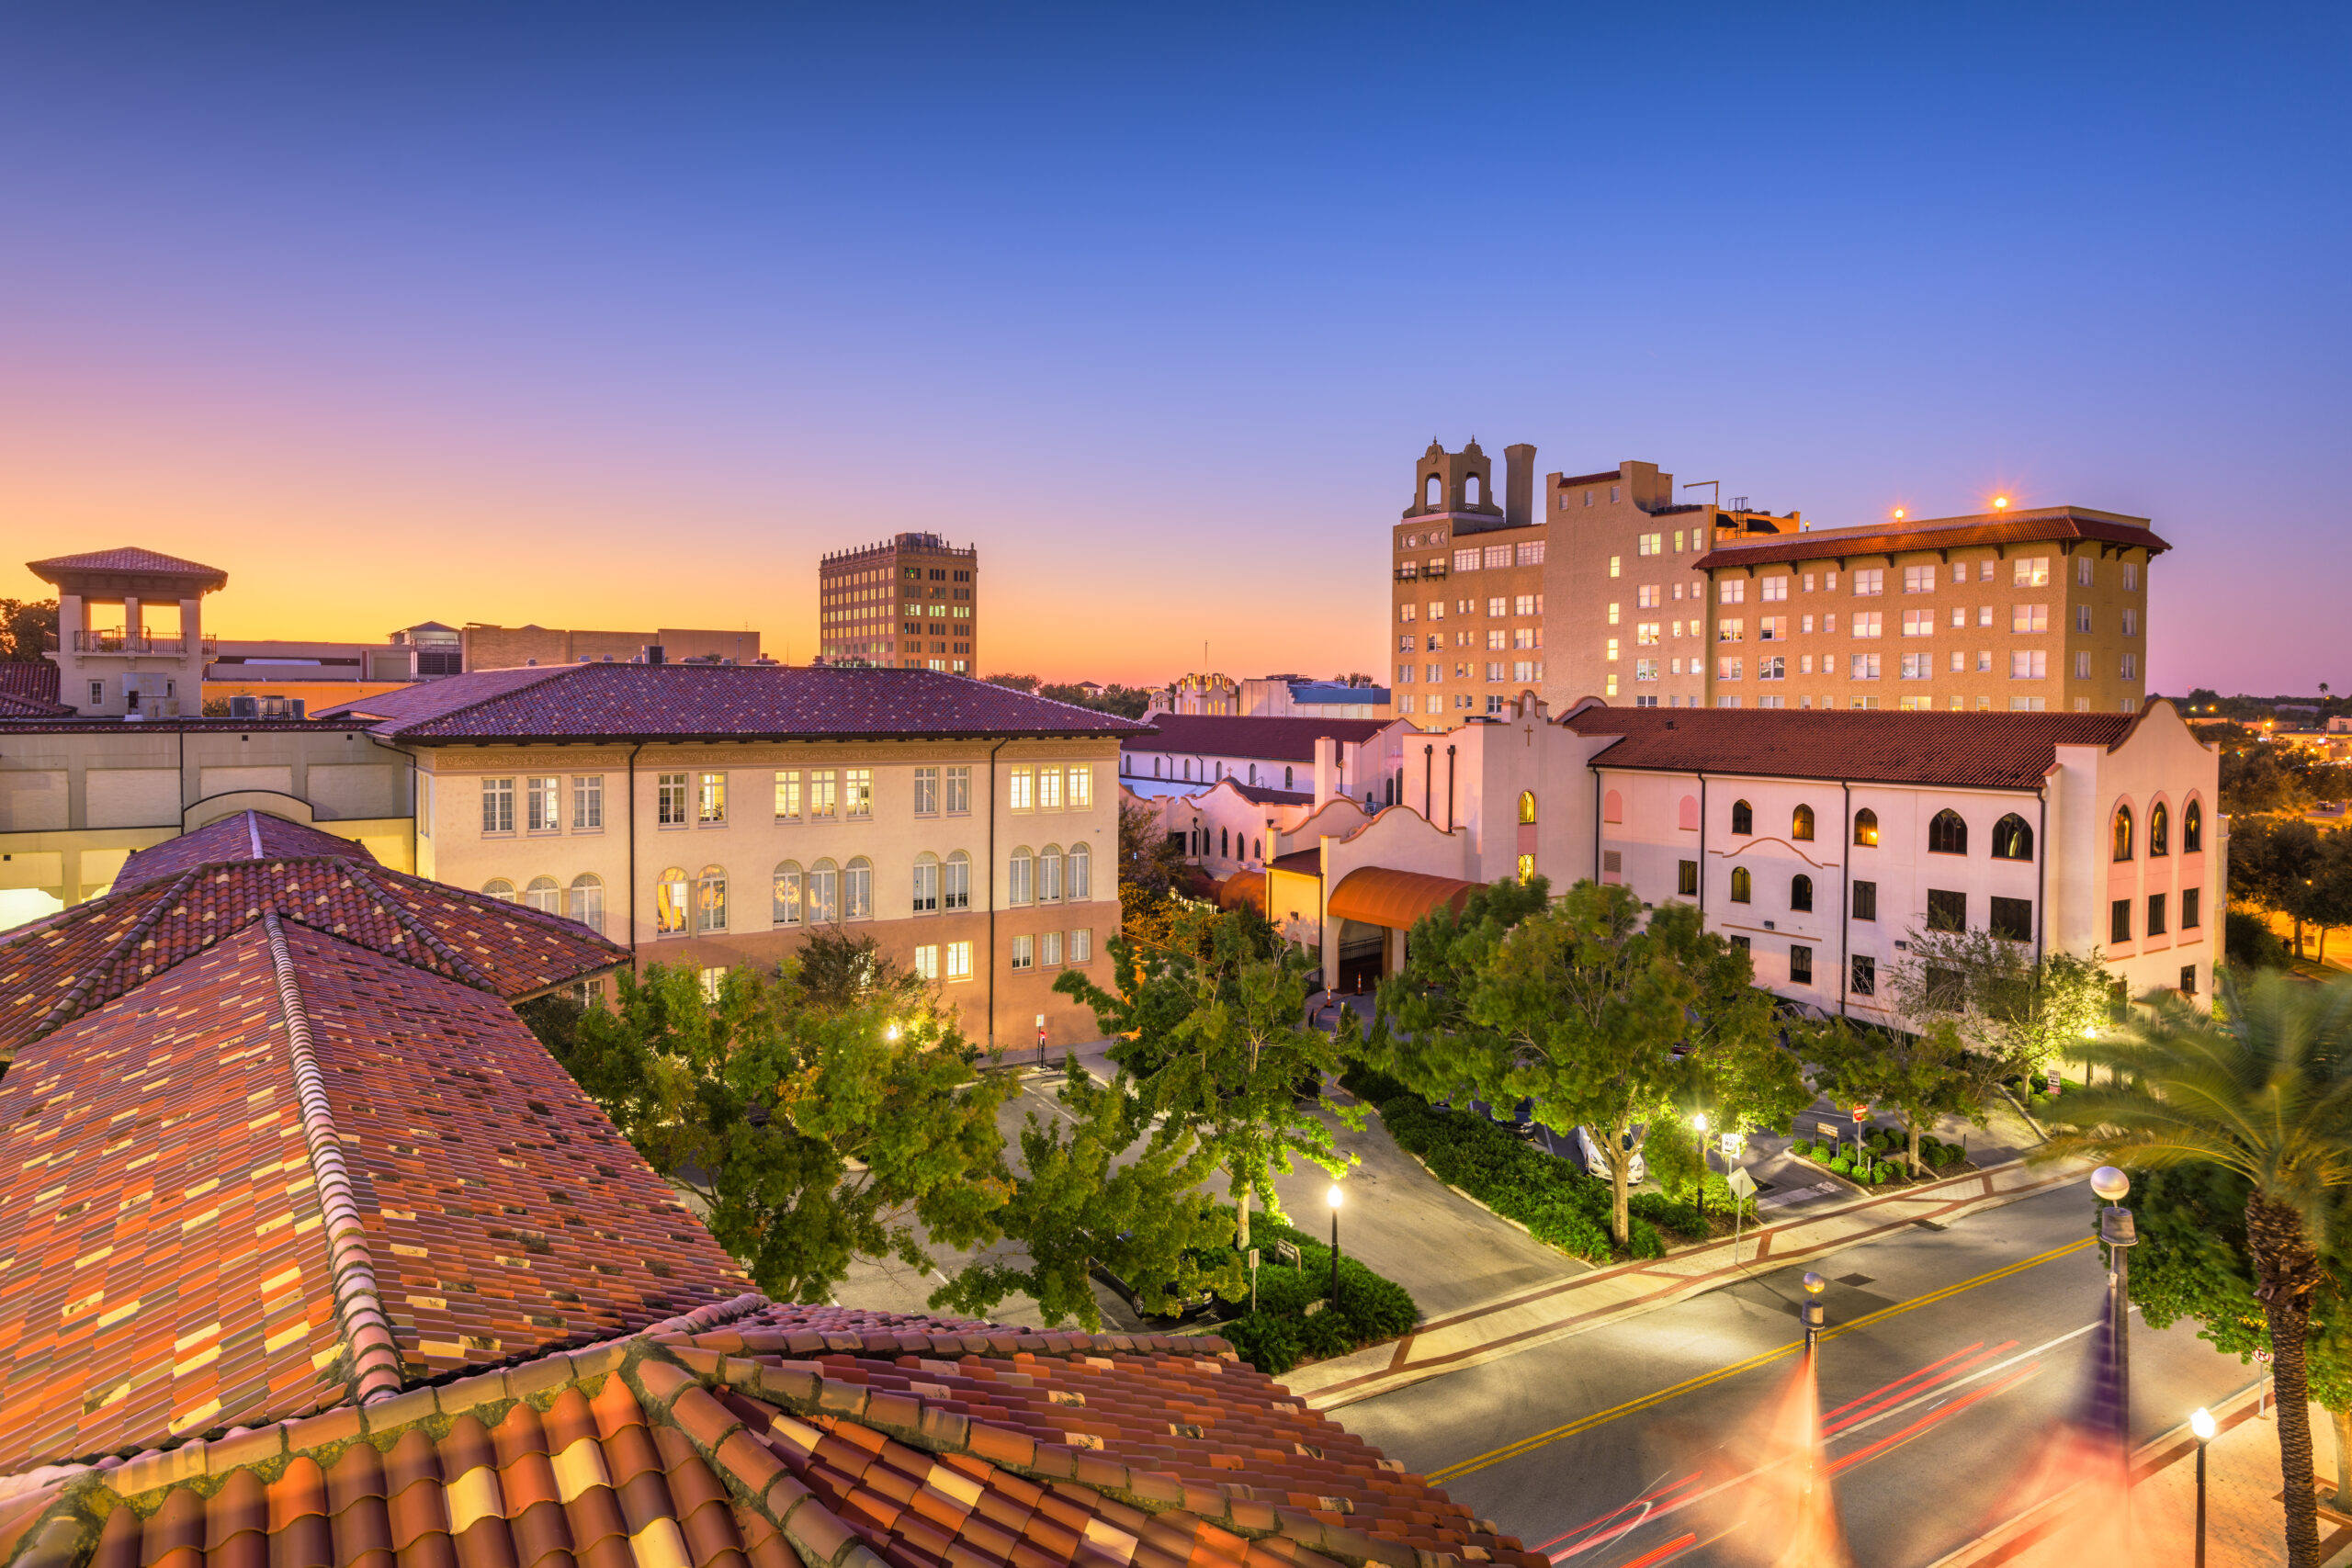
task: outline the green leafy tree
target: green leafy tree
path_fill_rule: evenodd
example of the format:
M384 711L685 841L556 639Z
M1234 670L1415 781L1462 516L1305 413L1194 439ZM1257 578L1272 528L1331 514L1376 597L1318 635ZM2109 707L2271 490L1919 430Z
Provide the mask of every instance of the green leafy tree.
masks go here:
M1682 961L1698 991L1684 1043L1678 1101L1706 1114L1713 1133L1768 1132L1786 1127L1813 1102L1815 1092L1806 1081L1799 1055L1781 1046L1772 995L1755 986L1752 963L1746 950L1720 938L1690 943Z
M1372 1034L1352 1049L1369 1065L1388 1072L1429 1098L1448 1099L1468 1080L1446 1076L1454 1055L1465 1049L1489 1056L1505 1049L1502 1038L1475 1022L1468 1010L1479 979L1510 929L1549 906L1549 881L1539 875L1524 883L1509 877L1472 891L1459 914L1442 904L1415 923L1407 936L1407 962L1401 972L1385 977L1376 987L1376 1015Z
M2317 962L2325 964L2328 928L2352 924L2352 833L2340 829L2317 835L2317 851L2309 867L2309 874L2299 888L2290 887L2288 908L2300 926L2306 921L2315 926L2318 931Z
M2274 1358L2290 1568L2317 1568L2320 1561L2312 1472L2308 1345L2330 1212L2352 1177L2352 978L2321 987L2272 972L2242 986L2224 978L2217 1012L2206 1016L2172 993L2152 992L2109 1039L2083 1046L2085 1056L2131 1072L2132 1080L2067 1095L2052 1114L2062 1134L2035 1153L2042 1158L2086 1155L2151 1171L2199 1162L2233 1172L2246 1180L2245 1242Z
M1973 1059L1954 1018L1934 1017L1916 1032L1856 1026L1843 1018L1832 1018L1805 1030L1804 1054L1819 1066L1819 1087L1839 1103L1857 1102L1894 1107L1906 1133L1906 1164L1916 1175L1926 1170L1919 1155L1919 1135L1938 1116L1955 1113L1980 1119L1991 1079L1981 1060Z
M2110 1022L2118 1002L2112 981L2097 947L2083 954L2051 950L2037 958L2030 945L1981 929L1957 931L1908 931L1909 953L1884 972L1885 994L1896 1011L1919 1031L1939 1021L1949 1021L1989 1083L2003 1077L2039 1074L2064 1056L2079 1055L2081 1043Z
M965 1247L994 1238L997 1211L1008 1195L995 1111L1012 1088L1009 1078L982 1079L971 1051L944 1014L887 990L835 1001L810 991L790 960L774 981L741 967L728 972L711 998L695 970L650 965L641 980L622 970L615 1006L582 1010L553 1054L658 1172L699 1199L712 1233L769 1295L805 1302L822 1300L856 1257L894 1257L918 1269L933 1266L926 1244Z
M1068 1058L1059 1100L1069 1109L1069 1128L1030 1113L1021 1136L1023 1170L999 1219L1006 1234L1020 1242L1023 1256L984 1258L968 1266L930 1299L933 1307L983 1315L1015 1290L1034 1297L1049 1325L1075 1317L1090 1331L1102 1325L1089 1275L1098 1263L1129 1283L1148 1311L1170 1314L1206 1290L1237 1300L1246 1292L1239 1258L1221 1247L1227 1221L1200 1185L1216 1170L1216 1153L1179 1122L1154 1127L1152 1115L1125 1072L1103 1086Z
M1039 678L1035 675L999 673L984 677L986 682L1029 694L1036 693L1040 684Z
M2229 850L2231 897L2264 910L2285 914L2294 920L2293 949L2296 958L2303 957L2303 929L2306 888L2317 874L2324 853L2318 829L2305 818L2248 818L2233 822Z
M55 599L29 601L0 597L0 662L31 662L40 660L58 637L60 623L59 602Z
M1120 936L1107 943L1115 990L1106 990L1080 970L1066 970L1054 987L1091 1006L1103 1032L1116 1041L1109 1055L1134 1077L1138 1099L1149 1113L1189 1130L1225 1174L1235 1213L1234 1247L1247 1250L1253 1197L1276 1221L1283 1220L1273 1177L1292 1171L1296 1156L1338 1177L1351 1164L1316 1108L1331 1109L1319 1086L1341 1066L1335 1039L1305 1024L1309 969L1254 908L1218 911L1189 904L1177 916L1169 943L1146 949Z

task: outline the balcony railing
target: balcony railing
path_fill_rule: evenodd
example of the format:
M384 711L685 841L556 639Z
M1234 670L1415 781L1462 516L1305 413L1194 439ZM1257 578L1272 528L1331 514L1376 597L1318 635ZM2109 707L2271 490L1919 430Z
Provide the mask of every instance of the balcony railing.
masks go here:
M176 656L187 654L189 639L184 637L131 636L120 631L88 630L74 632L73 651L83 654L157 655ZM207 633L198 639L198 650L208 656L217 652L217 637Z
M1410 564L1395 569L1395 581L1408 581L1420 579L1442 580L1448 576L1448 569L1442 565L1419 566Z

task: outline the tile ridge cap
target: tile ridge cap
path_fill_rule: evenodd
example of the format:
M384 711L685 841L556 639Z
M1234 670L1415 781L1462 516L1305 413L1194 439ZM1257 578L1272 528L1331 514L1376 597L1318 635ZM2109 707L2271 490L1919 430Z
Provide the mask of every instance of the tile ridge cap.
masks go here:
M455 976L472 987L503 997L503 993L486 973L436 935L373 877L365 862L347 862L351 874L373 897L376 903L390 913L398 926L446 963Z
M267 858L265 854L258 829L257 813L249 807L244 813L248 841L251 851L251 859L257 862Z
M355 1402L362 1405L400 1393L403 1385L401 1356L379 1297L364 1228L315 1055L310 1020L300 995L290 951L275 908L267 908L263 915L281 1010L287 1025L289 1057L306 1149L317 1186L341 1338L347 1359L347 1379Z
M113 951L98 962L91 973L60 998L35 1025L26 1043L40 1040L82 1015L119 966L125 953L138 951L138 944L155 926L171 905L187 893L201 868L193 868L179 874L153 901L148 909L123 932Z

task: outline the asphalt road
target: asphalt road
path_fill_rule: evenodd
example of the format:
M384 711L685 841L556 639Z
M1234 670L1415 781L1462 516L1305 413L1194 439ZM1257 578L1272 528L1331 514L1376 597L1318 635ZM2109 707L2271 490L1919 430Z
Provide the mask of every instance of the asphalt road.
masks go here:
M1557 1562L1594 1568L1772 1562L1784 1543L1769 1519L1769 1487L1753 1481L1764 1430L1800 1366L1799 1269L1781 1270L1510 1359L1482 1365L1344 1408L1343 1424ZM1818 1374L1838 1501L1856 1563L1870 1568L1927 1565L2017 1510L2022 1475L2083 1388L2087 1333L2105 1295L2098 1248L2085 1244L2093 1200L2064 1189L1964 1219L1944 1233L1919 1231L1837 1254L1823 1264L1832 1336L1823 1346ZM2154 1436L2254 1381L2254 1371L2196 1339L2188 1324L2153 1333L2135 1315L2131 1351L2135 1441Z

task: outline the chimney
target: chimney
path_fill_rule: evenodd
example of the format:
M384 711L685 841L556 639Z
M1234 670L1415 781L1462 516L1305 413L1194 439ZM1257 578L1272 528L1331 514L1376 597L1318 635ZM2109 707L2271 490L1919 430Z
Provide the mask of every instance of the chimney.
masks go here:
M1317 737L1314 745L1314 787L1313 808L1318 809L1328 803L1335 795L1338 766L1338 740L1333 736Z
M1506 525L1514 527L1530 525L1535 519L1533 497L1535 446L1527 443L1506 446Z

